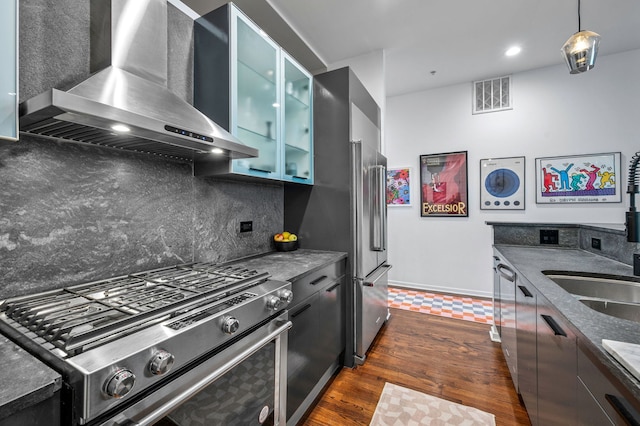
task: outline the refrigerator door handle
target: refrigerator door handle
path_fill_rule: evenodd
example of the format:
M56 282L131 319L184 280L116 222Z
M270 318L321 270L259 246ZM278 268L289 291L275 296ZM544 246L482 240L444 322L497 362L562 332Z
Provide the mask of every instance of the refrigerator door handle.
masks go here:
M371 180L371 185L373 192L371 199L371 215L372 219L370 223L371 229L371 234L372 250L377 251L382 251L386 250L386 188L386 167L383 165L376 165L372 167Z
M362 280L362 285L368 287L373 287L381 277L383 277L386 272L393 267L391 266L393 265L386 264L379 266L377 276L372 280L370 281Z
M353 277L358 276L360 272L358 269L358 259L362 259L363 253L362 244L357 243L359 236L362 235L362 223L359 218L363 211L363 197L356 195L362 191L362 172L364 165L362 153L362 139L351 140L351 159L352 163L351 172L352 172L351 179L352 197L354 197L354 207L351 211L351 235L352 247L355 259L353 262Z

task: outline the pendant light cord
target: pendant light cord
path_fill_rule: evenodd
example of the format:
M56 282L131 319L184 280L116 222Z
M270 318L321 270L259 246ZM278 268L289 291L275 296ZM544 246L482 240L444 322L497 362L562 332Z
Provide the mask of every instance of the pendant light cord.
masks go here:
M582 31L581 30L581 0L578 0L578 32Z

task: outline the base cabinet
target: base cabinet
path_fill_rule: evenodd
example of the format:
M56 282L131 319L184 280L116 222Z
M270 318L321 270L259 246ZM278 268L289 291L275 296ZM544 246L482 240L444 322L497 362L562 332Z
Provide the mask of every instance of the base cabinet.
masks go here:
M604 426L615 425L615 424L604 411L582 380L578 377L577 398L577 402L580 408L578 411L578 424L585 426Z
M498 329L500 334L502 350L510 372L516 391L518 388L518 365L516 323L516 282L518 278L516 272L509 263L502 258L499 253L494 252L494 277L497 294L495 298L495 303L499 305L499 322Z
M578 424L577 399L577 336L550 302L516 269L496 250L494 250L494 261L499 260L494 266L495 273L501 275L496 281L496 293L494 297L500 305L500 327L503 352L511 373L514 384L526 407L532 426L547 426L552 425L565 426Z
M289 332L287 366L288 371L287 402L287 419L291 417L314 387L324 373L323 366L320 361L320 350L318 350L319 324L320 311L319 294L315 293L290 310L290 319L293 325Z
M527 408L532 426L538 426L538 387L537 364L537 291L524 277L520 276L516 288L516 322L517 326L516 333L517 340L518 390Z
M576 337L549 302L541 295L537 295L537 381L538 385L537 418L537 425L560 425L565 426L577 424L576 396L577 377Z
M62 425L60 412L61 402L60 391L56 391L51 397L32 406L23 409L4 418L0 419L0 426L55 426Z
M323 380L328 380L336 369L343 364L341 360L345 347L344 295L345 287L345 260L328 266L302 279L293 281L294 304L289 310L289 317L293 325L289 332L287 368L288 372L287 395L287 424L295 425L305 413L324 385Z
M587 348L579 341L577 354L578 366L578 425L583 426L620 425L640 425L640 402L632 395L605 369L601 369L597 360L593 360L593 356Z

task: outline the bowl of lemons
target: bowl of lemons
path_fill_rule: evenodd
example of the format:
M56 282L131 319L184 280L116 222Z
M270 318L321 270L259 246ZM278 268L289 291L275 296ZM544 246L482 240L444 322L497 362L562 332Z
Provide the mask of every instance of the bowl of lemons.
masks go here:
M296 235L287 231L283 231L285 232L275 234L273 238L275 247L277 251L287 252L288 251L295 251L298 247L298 239Z

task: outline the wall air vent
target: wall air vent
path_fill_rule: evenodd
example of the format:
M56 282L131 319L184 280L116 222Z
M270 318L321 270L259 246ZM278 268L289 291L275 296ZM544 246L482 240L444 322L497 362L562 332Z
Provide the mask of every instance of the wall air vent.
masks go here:
M473 108L472 113L476 114L508 110L512 109L512 103L511 76L506 76L473 82Z

